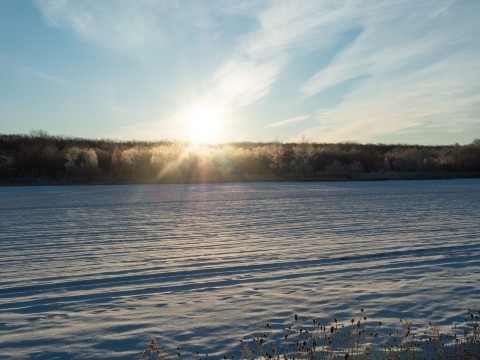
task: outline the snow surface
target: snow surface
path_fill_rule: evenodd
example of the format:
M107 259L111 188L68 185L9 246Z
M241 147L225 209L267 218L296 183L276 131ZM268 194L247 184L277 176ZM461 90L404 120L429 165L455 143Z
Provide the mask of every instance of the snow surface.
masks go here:
M256 336L268 322L278 330L291 323L296 312L305 320L314 317L328 323L334 318L349 319L363 308L370 318L389 324L397 324L400 318L446 326L466 313L467 307L480 311L480 180L441 180L339 183L285 183L181 185L39 187L1 187L0 193L0 358L58 359L67 358L138 358L152 336L173 350L181 342L183 353L209 353L212 359L233 355L238 358L241 350L240 339Z

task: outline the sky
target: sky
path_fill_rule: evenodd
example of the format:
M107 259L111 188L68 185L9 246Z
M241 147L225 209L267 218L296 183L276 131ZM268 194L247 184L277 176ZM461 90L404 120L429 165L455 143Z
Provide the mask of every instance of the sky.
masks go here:
M315 142L336 142L434 144L469 144L480 134L480 0L360 0L356 1L328 0L177 0L0 0L0 134L27 134L32 130L44 130L53 135L124 140L182 140L202 142L273 141L290 142L305 138Z

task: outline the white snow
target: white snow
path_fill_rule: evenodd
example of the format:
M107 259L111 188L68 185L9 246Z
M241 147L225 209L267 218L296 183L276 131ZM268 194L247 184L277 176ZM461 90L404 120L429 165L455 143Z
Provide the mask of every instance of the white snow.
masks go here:
M356 182L338 183L281 183L185 185L34 187L0 187L0 359L13 357L36 359L69 358L138 358L152 336L173 350L181 343L181 353L208 353L212 359L234 355L238 359L241 349L240 338L250 339L262 331L267 321L277 330L293 322L293 314L298 313L304 321L313 317L328 325L336 317L344 321L358 315L362 307L368 317L386 324L399 325L399 319L408 319L424 326L426 320L447 329L452 321L461 321L468 308L480 311L480 180Z

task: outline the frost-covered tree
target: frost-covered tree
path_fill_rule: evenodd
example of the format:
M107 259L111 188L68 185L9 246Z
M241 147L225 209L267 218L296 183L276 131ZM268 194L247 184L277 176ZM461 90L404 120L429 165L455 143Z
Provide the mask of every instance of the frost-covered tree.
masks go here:
M81 148L77 146L73 146L66 151L65 158L66 161L65 166L68 175L86 175L89 179L98 169L98 161L96 153L94 149L88 148Z
M270 162L270 166L274 171L278 171L282 168L284 164L285 152L284 145L277 140L275 142L271 144L266 147L266 154Z
M150 176L150 172L152 168L151 163L152 154L150 149L146 147L133 147L129 149L122 152L122 165L129 174L132 179L137 179L144 178Z
M150 161L153 167L160 170L173 163L178 162L179 158L181 158L181 153L182 155L184 149L180 145L176 143L172 143L170 144L163 144L155 147L151 149L151 156Z
M306 167L312 160L315 154L315 150L313 146L309 140L305 135L302 135L300 142L294 145L293 149L294 159L295 164L301 167L302 171L302 175L305 175L305 171Z

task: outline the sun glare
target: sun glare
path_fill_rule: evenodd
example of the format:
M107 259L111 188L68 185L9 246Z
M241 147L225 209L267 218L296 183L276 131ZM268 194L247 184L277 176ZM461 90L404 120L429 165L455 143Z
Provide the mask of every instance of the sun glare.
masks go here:
M222 112L219 108L203 105L199 105L187 112L184 118L186 131L189 141L195 143L215 143L221 141L221 134Z

